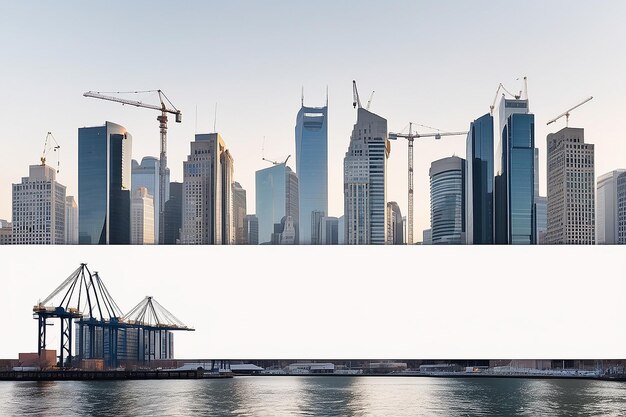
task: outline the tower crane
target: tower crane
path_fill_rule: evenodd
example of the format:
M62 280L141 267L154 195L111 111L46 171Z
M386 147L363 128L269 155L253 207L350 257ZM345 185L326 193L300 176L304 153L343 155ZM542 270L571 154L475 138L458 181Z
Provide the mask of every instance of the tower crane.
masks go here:
M358 104L358 108L362 108L362 107L359 96L357 87L356 82L357 81L353 80L353 107L356 108Z
M490 115L493 115L493 113L498 96L499 96L500 90L503 90L505 93L502 93L503 97L506 92L510 96L513 97L517 100L521 99L522 94L521 90L518 94L514 94L507 90L502 83L499 83L496 93L493 100L492 105L490 105Z
M566 119L566 128L568 125L570 113L570 112L586 103L594 98L591 96L574 106L570 108L563 113L558 116L547 122L547 125L551 125L550 124L555 122L565 115Z
M370 107L375 91L372 91L371 95L370 96L366 106L366 110L368 110L369 112Z
M454 132L420 133L413 133L412 128L413 123L409 123L409 134L397 133L389 133L387 137L391 140L396 140L399 138L404 138L408 140L408 216L407 214L408 223L407 244L413 244L413 230L414 208L413 197L414 193L413 168L413 159L414 139L418 138L433 137L436 139L440 139L444 136L452 136L465 135L469 132Z
M88 97L121 103L123 105L128 105L160 111L161 113L157 118L160 130L159 189L159 243L164 243L164 220L165 198L167 186L166 182L167 160L167 125L168 119L167 114L174 114L176 123L182 123L182 112L176 108L163 92L162 90L147 90L145 91L117 92L112 92L106 93L90 91L83 94L84 97ZM140 101L129 100L117 97L106 95L104 94L124 94L127 93L133 94L146 93L157 93L161 105L146 104ZM169 107L165 104L169 103Z
M57 153L57 167L56 172L59 173L60 161L60 146L54 137L51 132L47 132L47 134L44 142L44 146L41 157L40 156L41 165L45 167L46 163L47 156L51 150ZM54 145L52 143L49 139L53 139Z
M284 162L279 162L265 158L263 156L262 160L268 162L272 163L274 165L286 164L291 155L288 155Z

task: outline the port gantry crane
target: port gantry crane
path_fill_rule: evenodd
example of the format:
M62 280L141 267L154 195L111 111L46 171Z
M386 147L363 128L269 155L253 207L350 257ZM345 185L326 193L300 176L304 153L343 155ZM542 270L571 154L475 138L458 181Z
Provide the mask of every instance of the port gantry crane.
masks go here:
M551 125L550 124L555 122L564 116L565 116L566 120L566 127L568 127L569 118L571 111L579 107L593 99L593 96L591 96L574 106L570 108L563 113L547 122L547 125Z
M418 138L433 137L436 139L440 139L444 136L450 136L467 135L468 131L462 132L447 132L425 133L413 133L412 128L413 123L409 123L409 134L397 133L388 133L389 140L396 140L399 138L404 138L408 140L408 213L407 218L408 222L407 229L407 244L413 244L413 233L414 211L414 198L413 161L414 139Z
M106 93L90 91L83 94L84 97L88 97L121 103L123 105L128 105L160 111L161 115L156 118L159 122L160 136L159 193L159 244L164 243L164 221L165 197L168 184L166 184L167 158L167 125L168 119L167 114L174 114L176 123L182 123L182 112L176 108L163 92L162 90L147 90L143 91L119 92L112 92ZM146 104L140 101L129 100L104 94L139 94L142 93L157 93L161 105ZM169 107L165 104L169 103Z

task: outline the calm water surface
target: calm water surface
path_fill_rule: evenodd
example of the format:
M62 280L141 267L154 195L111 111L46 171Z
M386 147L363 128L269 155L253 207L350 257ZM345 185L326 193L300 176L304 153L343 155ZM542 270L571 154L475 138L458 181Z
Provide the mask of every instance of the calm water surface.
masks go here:
M208 380L53 382L0 382L0 416L28 415L35 416L157 416L290 416L294 415L317 416L577 416L626 416L626 383L601 381L563 380L406 378L392 377L303 377L240 377L232 379Z

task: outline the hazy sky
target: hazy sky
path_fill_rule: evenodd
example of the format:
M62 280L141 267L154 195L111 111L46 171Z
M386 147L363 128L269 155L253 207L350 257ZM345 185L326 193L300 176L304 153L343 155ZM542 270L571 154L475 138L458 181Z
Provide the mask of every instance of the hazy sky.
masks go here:
M401 131L411 121L447 130L467 130L469 122L487 112L500 81L511 90L521 90L520 76L528 75L530 107L536 118L536 141L541 153L541 194L545 194L545 135L564 126L564 121L546 127L545 122L591 94L595 99L574 112L569 125L585 128L586 140L596 144L596 176L616 168L626 168L626 144L619 123L625 118L626 32L623 21L626 11L626 2L531 1L510 3L490 1L426 2L411 1L221 2L110 1L96 4L77 1L31 4L24 2L4 3L0 17L0 77L3 168L0 172L0 219L11 217L11 184L28 174L28 165L38 163L46 132L52 131L61 146L61 171L57 179L68 187L68 195L77 193L77 128L103 124L106 119L123 125L133 134L133 158L159 154L157 112L82 97L82 92L163 89L184 115L182 124L170 123L168 158L173 180L182 180L182 164L197 126L197 132L213 131L214 107L218 101L217 127L235 159L235 177L248 192L248 212L254 212L254 172L268 165L261 160L264 135L264 157L279 160L295 154L294 127L303 85L306 105L323 105L327 85L329 90L329 213L336 216L343 214L342 163L356 114L352 106L352 78L357 80L364 103L375 89L371 110L388 119L389 131ZM421 241L421 230L429 227L428 168L433 160L454 154L465 157L465 137L452 137L436 142L429 138L415 144L415 173L416 241ZM406 142L393 143L388 170L388 200L396 200L406 216Z

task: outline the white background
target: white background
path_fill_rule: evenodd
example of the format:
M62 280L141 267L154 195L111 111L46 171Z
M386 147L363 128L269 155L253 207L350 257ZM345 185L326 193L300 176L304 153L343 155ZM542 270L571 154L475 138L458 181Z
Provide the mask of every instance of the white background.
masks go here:
M0 251L1 272L0 311L3 327L0 333L0 358L16 358L19 352L37 351L37 326L32 317L32 307L55 289L83 261L93 271L97 271L124 313L149 294L186 324L197 329L192 333L177 333L175 351L177 358L386 358L390 359L467 358L626 358L624 247L512 246L405 246L363 247L298 246L290 247L254 246L4 246ZM49 329L49 347L58 350L58 325Z

